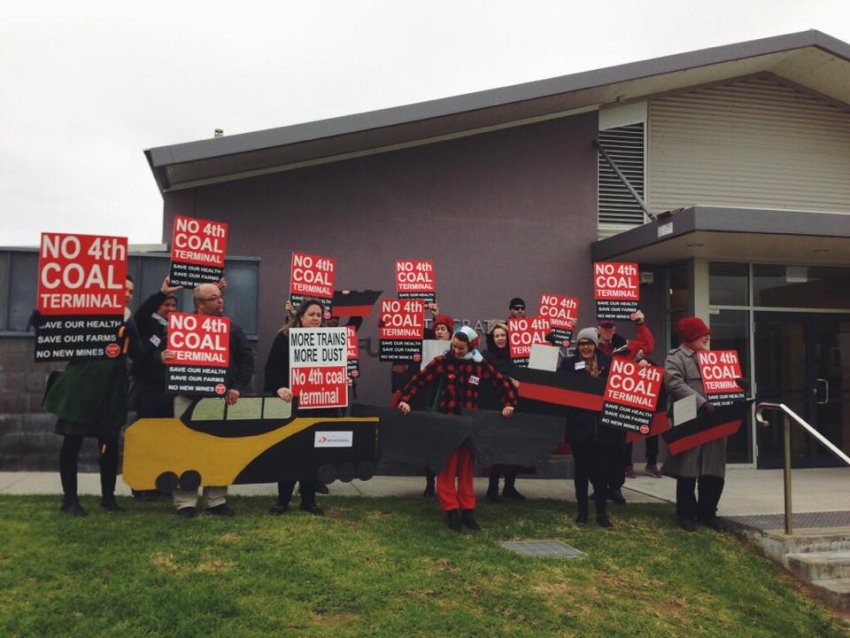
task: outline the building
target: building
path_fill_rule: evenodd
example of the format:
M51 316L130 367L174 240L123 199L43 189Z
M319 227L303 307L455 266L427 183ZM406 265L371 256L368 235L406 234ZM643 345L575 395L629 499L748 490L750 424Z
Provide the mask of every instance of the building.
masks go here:
M292 250L337 258L337 288L382 290L393 297L393 261L403 258L435 260L440 309L467 323L506 316L509 298L523 296L533 311L543 292L579 296L581 325L593 323L592 260L639 261L643 279L641 301L659 343L654 359L660 360L676 338L672 327L682 314L698 314L711 323L714 349L736 348L760 400L782 399L848 453L850 445L850 45L814 30L693 52L407 106L281 128L150 149L145 152L164 200L163 241L168 240L174 214L222 220L230 224L229 253L258 260L256 299L257 353L260 368L283 315ZM389 368L377 360L377 322L374 315L363 324L360 400L385 404L389 394ZM752 420L729 444L730 461L767 467L779 464L779 429L757 430ZM795 431L792 450L797 465L832 463L820 448Z

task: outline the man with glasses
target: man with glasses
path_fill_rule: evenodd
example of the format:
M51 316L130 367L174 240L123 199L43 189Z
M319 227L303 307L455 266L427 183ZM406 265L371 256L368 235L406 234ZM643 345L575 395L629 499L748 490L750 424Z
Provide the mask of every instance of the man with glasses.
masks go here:
M230 363L226 371L225 384L227 388L225 400L228 405L236 404L242 392L249 388L253 372L253 353L244 332L235 322L231 320L229 345ZM196 314L222 317L224 306L223 291L225 284L223 279L219 284L201 284L194 289L193 298ZM203 506L209 514L221 516L233 516L235 512L226 504L227 486L207 486L203 488ZM191 491L176 489L173 494L174 500L178 515L188 518L195 516L198 497L197 491ZM174 414L179 418L191 403L193 397L183 396L176 396L174 400ZM163 360L170 358L170 351L166 350L163 354Z
M526 314L525 312L526 308L525 302L522 298L516 297L510 300L509 309L510 314L508 319L518 319L525 318Z

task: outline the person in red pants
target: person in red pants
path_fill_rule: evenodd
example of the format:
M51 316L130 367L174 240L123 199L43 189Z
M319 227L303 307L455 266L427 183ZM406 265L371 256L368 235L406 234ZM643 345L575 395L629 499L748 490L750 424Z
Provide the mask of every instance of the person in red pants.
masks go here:
M518 399L516 391L510 381L485 360L478 350L479 336L473 329L464 325L453 332L450 352L436 357L403 388L398 408L405 415L410 412L410 401L428 385L436 384L438 388L438 411L447 414L460 414L465 410L476 409L478 405L479 387L482 382L490 383L499 393L503 402L502 415L507 418L512 416ZM474 517L476 500L473 489L474 456L470 441L466 441L448 457L445 467L437 475L437 495L441 509L446 512L448 526L455 531L461 531L463 525L476 532L481 529Z

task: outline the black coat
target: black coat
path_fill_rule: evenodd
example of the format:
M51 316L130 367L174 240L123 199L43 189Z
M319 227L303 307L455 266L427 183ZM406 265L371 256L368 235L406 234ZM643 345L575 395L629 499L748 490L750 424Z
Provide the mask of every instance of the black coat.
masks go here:
M622 444L625 439L624 431L609 427L601 426L599 422L601 413L594 411L577 408L570 408L567 418L567 438L572 443L585 443L596 442L606 444ZM611 364L611 358L597 350L596 356L600 372L599 378L603 383L607 382ZM576 364L582 360L576 355L564 359L559 369L577 374L587 374L585 367L576 368Z

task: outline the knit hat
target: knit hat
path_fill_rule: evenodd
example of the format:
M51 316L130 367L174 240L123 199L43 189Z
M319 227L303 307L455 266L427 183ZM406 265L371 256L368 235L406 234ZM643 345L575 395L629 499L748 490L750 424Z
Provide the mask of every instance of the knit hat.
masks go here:
M594 345L598 345L598 335L596 327L587 327L580 330L573 342L577 344L583 339L592 341Z
M677 329L681 339L685 343L691 342L704 336L712 334L710 329L699 317L684 317L677 323Z
M479 335L475 330L468 326L461 326L454 331L453 336L458 336L462 334L464 337L460 340L465 340L469 345L469 350L477 349L479 344Z
M519 305L525 307L526 305L525 301L521 298L517 297L510 299L509 305L509 309Z
M433 317L433 328L435 328L439 325L445 325L451 334L454 330L454 319L450 316L445 314L441 314Z

